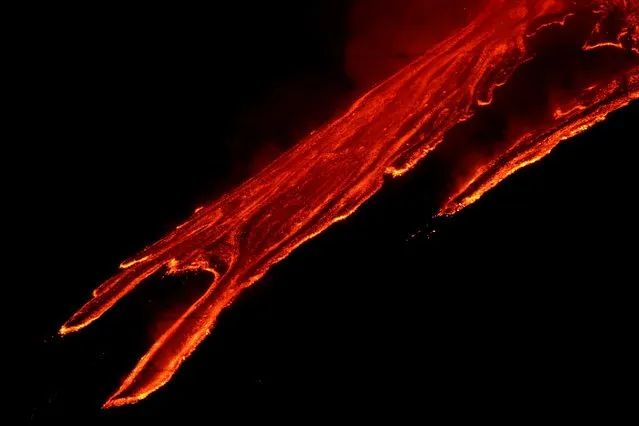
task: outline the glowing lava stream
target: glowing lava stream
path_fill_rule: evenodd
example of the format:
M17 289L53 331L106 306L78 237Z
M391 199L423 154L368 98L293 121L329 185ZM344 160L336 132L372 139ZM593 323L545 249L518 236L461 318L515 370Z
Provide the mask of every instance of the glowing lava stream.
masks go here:
M578 21L591 27L579 46L580 54L593 55L599 52L613 52L621 59L610 72L587 74L570 93L549 100L551 112L525 125L510 129L492 151L473 162L471 169L455 170L455 188L448 194L438 214L453 214L468 205L513 172L542 158L560 142L581 132L639 96L639 21L636 1L491 0L474 20L359 99L343 116L319 129L247 182L200 210L171 233L121 264L121 271L98 287L89 301L59 329L61 334L73 332L90 324L148 277L159 271L172 275L186 271L208 271L213 275L210 287L150 348L104 407L137 402L164 385L213 327L220 312L244 289L259 280L271 266L288 256L290 252L337 221L344 220L381 187L385 176L395 177L404 174L428 154L445 146L451 129L474 118L482 109L491 108L517 71L536 59L535 42ZM459 159L469 160L461 153Z

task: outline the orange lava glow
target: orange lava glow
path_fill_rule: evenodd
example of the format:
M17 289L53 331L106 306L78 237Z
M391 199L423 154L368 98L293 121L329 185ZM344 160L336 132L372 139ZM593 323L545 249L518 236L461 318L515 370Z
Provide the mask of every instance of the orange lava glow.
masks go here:
M442 154L448 168L438 215L452 215L480 198L485 193L514 172L541 159L561 142L587 130L612 112L639 97L639 2L632 0L566 1L554 0L490 0L469 25L458 30L355 102L344 115L312 133L258 174L234 190L198 210L183 225L120 265L121 270L95 290L91 299L62 326L60 334L72 333L92 323L145 279L158 272L174 274L202 270L211 274L211 286L159 337L104 406L110 407L137 402L167 383L179 367L211 331L221 311L232 303L241 291L256 282L275 264L288 256L290 252L334 223L345 219L381 188L385 179L401 177L427 156ZM564 67L543 55L560 45L575 58L574 69L563 74L571 83L560 86L549 72L545 93L535 89L521 97L511 95L524 88L524 75L540 74L538 70ZM479 138L479 122L487 116L501 119L501 132ZM518 101L544 104L512 108Z

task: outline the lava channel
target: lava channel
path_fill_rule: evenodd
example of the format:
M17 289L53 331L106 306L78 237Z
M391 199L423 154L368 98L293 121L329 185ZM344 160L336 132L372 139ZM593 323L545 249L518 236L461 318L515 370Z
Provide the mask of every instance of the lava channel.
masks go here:
M639 96L639 6L636 0L539 0L490 0L468 25L455 32L356 101L342 116L318 129L249 180L198 211L175 230L121 264L121 270L95 290L91 299L61 327L60 334L72 333L92 323L137 286L155 273L176 274L188 271L207 271L212 277L209 288L156 340L104 406L110 407L137 402L164 385L213 328L220 312L244 289L255 283L275 264L289 255L295 248L337 222L345 219L381 188L385 179L400 177L429 155L438 156L443 165L439 215L452 215L477 200L510 174L546 156L557 144L582 132Z

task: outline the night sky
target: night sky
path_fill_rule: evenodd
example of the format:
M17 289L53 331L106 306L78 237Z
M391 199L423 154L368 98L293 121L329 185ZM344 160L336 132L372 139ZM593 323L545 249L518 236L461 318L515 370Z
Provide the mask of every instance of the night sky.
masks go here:
M554 407L581 413L631 399L623 388L631 356L630 296L635 277L636 206L633 146L637 139L638 103L616 113L590 131L564 143L540 163L519 172L452 219L432 220L432 188L426 162L403 178L390 182L353 216L300 247L239 298L168 385L137 405L104 411L99 408L151 343L155 327L172 317L170 306L194 296L185 287L202 290L197 278L155 280L129 296L89 328L63 339L55 335L60 325L86 301L92 289L115 272L118 263L180 224L194 209L240 183L318 125L336 115L367 86L350 71L344 53L351 35L349 1L308 0L291 5L284 1L244 3L194 10L187 8L52 10L33 12L19 38L24 42L20 110L28 118L21 134L22 179L11 189L19 194L19 218L25 221L24 262L20 297L31 313L26 323L26 389L21 395L22 419L46 423L54 419L113 422L141 418L178 419L195 415L210 423L306 413L297 420L346 414L362 419L384 413L428 420L446 416L504 413L504 406L516 410L515 420Z

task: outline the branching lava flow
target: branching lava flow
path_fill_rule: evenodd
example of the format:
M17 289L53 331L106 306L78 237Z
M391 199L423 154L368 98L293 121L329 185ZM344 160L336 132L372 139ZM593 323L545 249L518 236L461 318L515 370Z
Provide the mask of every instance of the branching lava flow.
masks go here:
M469 25L460 29L356 101L344 115L316 131L241 186L201 209L175 230L122 264L119 272L94 290L92 298L64 324L59 333L66 334L85 328L154 273L176 274L188 271L204 271L211 274L210 288L159 337L104 407L137 402L164 385L213 328L220 312L243 290L260 279L275 263L334 223L348 217L383 185L384 179L402 176L429 154L441 155L447 170L441 196L439 215L452 215L480 198L483 194L511 174L547 155L558 143L588 129L611 112L639 97L639 3L634 0L490 0ZM487 122L499 122L499 131L486 136L479 130ZM525 89L532 74L537 79L532 88ZM563 62L548 58L571 58Z

